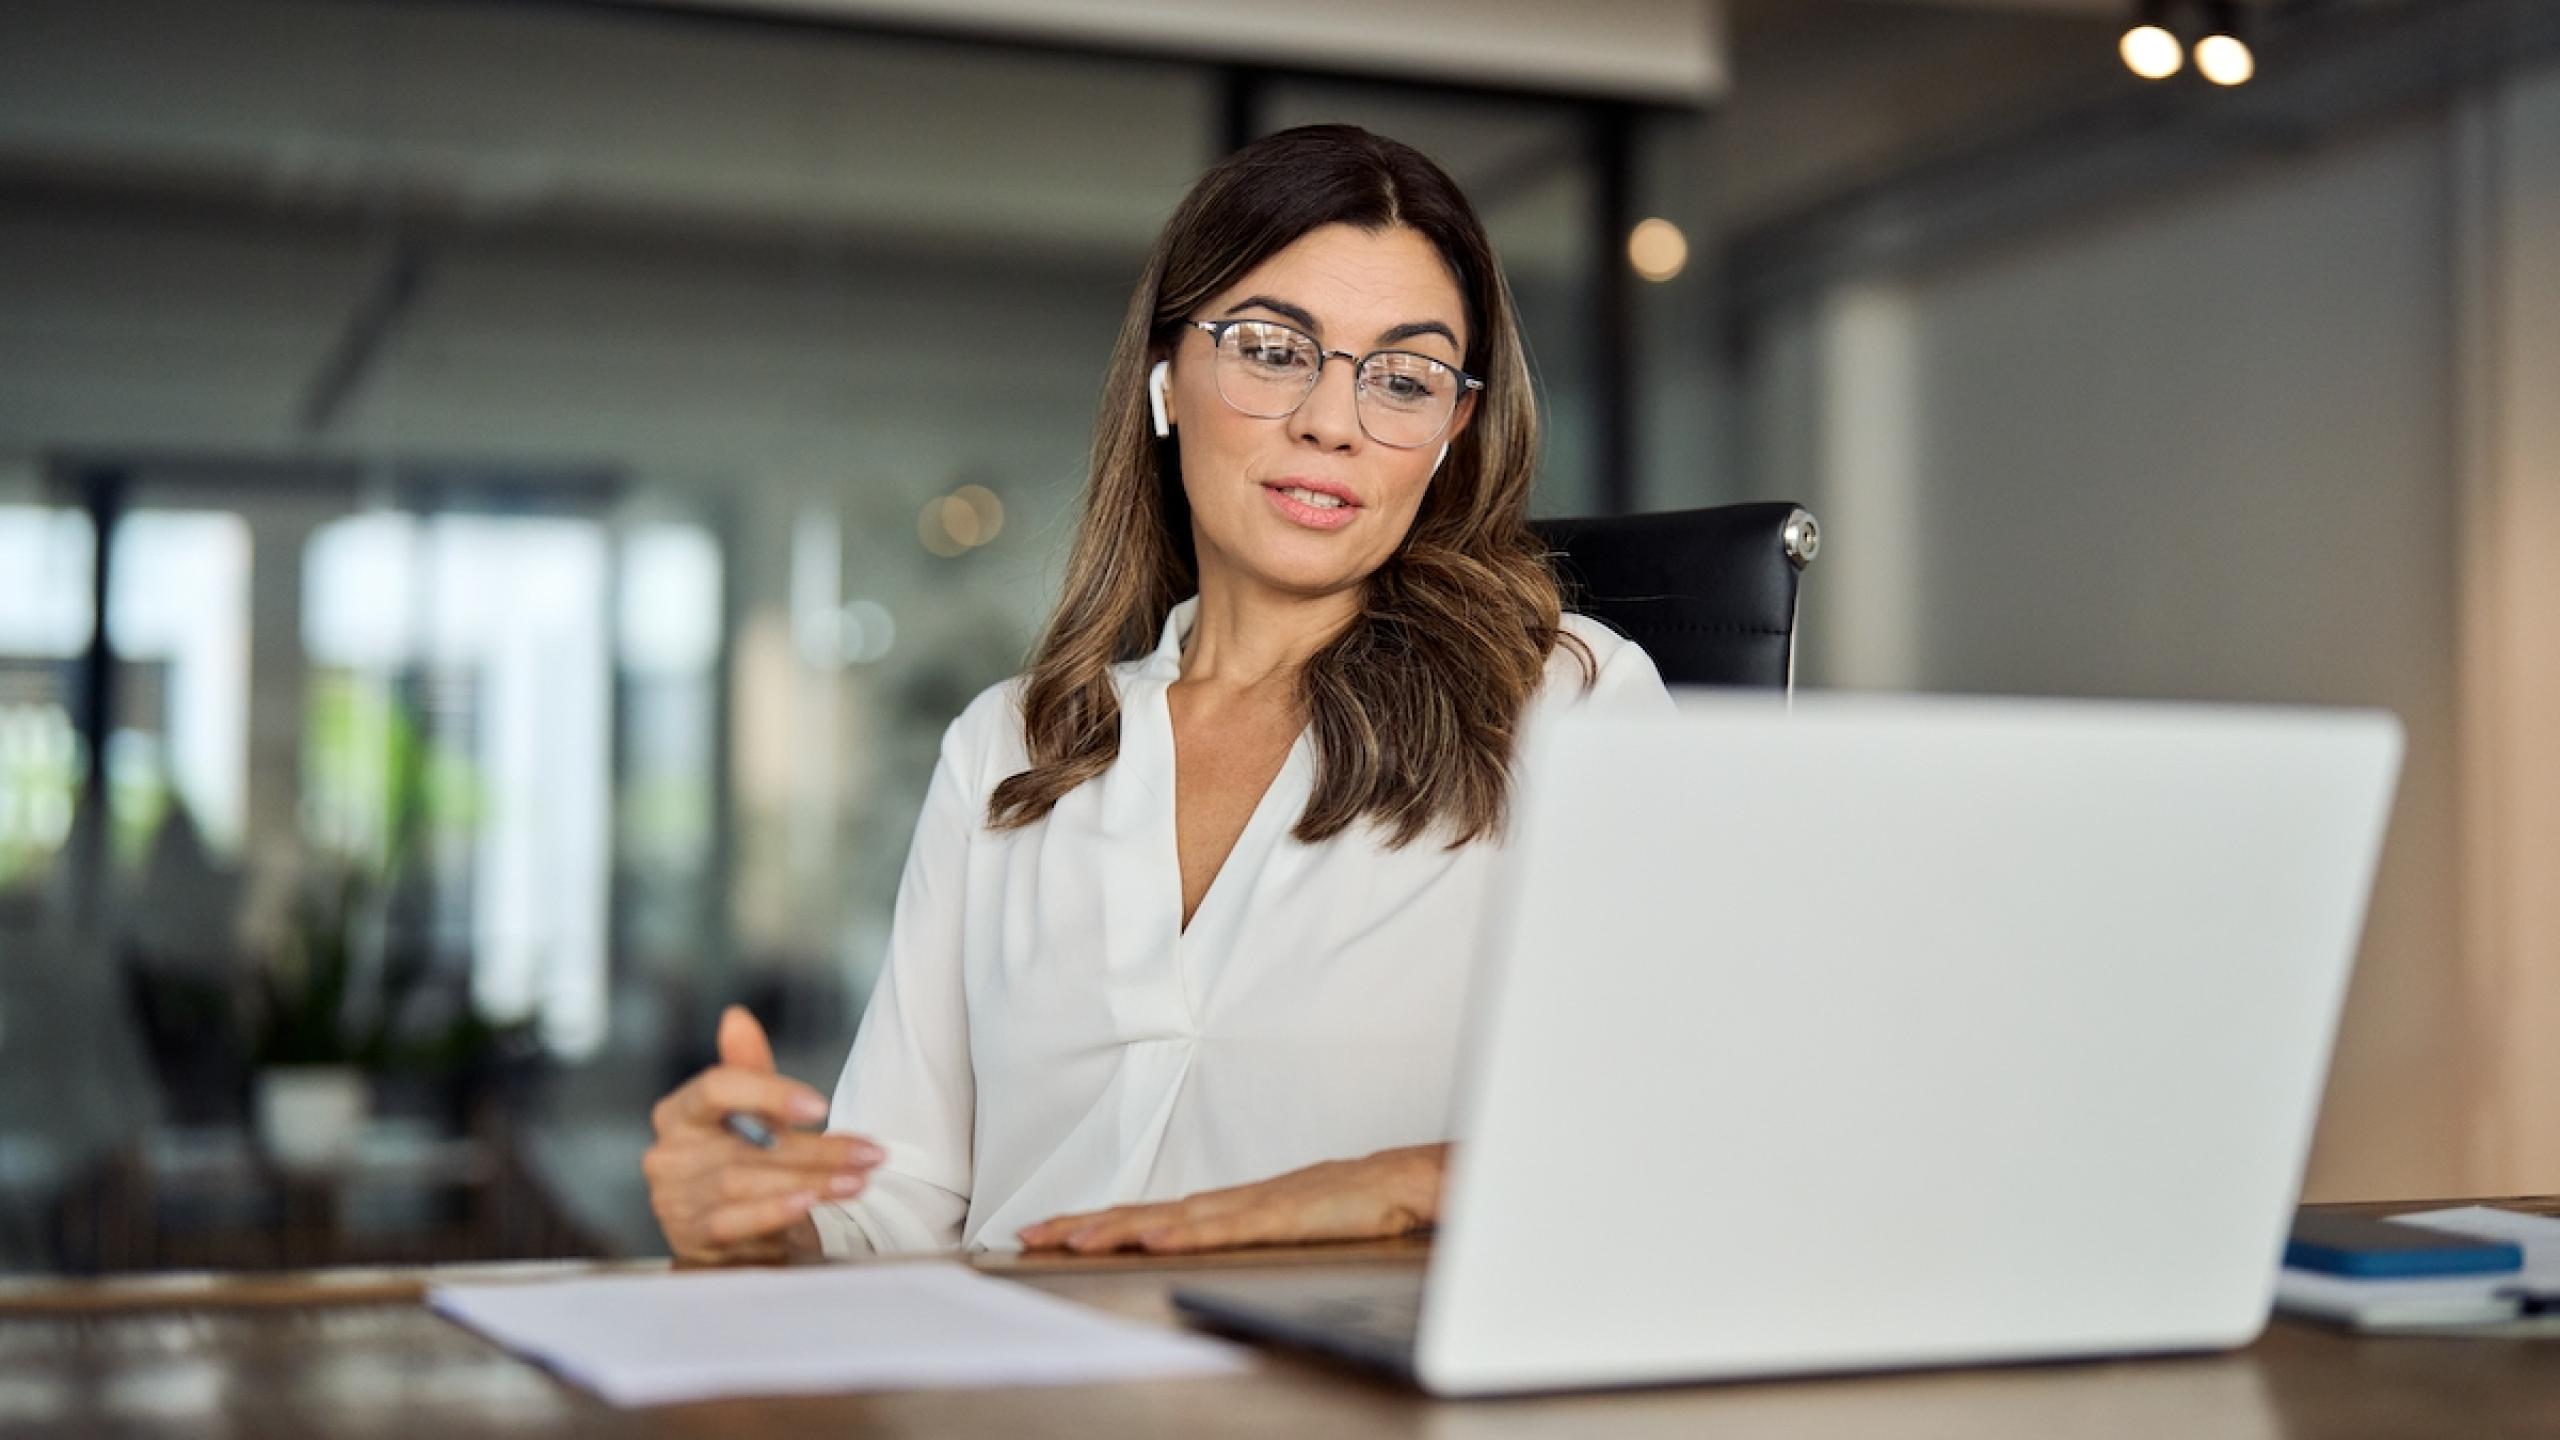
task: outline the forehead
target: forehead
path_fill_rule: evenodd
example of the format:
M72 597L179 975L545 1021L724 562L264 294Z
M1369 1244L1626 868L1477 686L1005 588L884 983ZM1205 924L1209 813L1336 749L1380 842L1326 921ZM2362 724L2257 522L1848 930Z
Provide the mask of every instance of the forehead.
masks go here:
M1465 308L1455 277L1432 243L1417 230L1400 225L1376 232L1339 224L1319 227L1270 256L1221 293L1215 304L1222 309L1250 296L1262 295L1304 308L1319 321L1327 343L1366 342L1397 325L1429 320L1445 324L1464 341L1467 335Z

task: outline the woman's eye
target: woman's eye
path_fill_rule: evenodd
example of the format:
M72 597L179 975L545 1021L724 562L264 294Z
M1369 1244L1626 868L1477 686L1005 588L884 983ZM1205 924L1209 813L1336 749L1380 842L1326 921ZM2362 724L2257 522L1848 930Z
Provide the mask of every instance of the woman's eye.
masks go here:
M1430 400L1437 392L1428 369L1414 368L1385 369L1370 380L1370 388L1384 399L1397 404L1413 404Z

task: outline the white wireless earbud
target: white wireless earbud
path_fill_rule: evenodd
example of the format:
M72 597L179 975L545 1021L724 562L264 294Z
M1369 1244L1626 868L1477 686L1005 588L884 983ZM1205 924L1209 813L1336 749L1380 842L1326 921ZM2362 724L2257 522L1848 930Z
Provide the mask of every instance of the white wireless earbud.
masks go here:
M1169 361L1158 361L1150 372L1147 385L1154 435L1160 439L1167 438L1171 432L1167 411L1167 387L1169 383Z
M1447 457L1449 446L1445 441L1441 446L1430 474L1435 477Z

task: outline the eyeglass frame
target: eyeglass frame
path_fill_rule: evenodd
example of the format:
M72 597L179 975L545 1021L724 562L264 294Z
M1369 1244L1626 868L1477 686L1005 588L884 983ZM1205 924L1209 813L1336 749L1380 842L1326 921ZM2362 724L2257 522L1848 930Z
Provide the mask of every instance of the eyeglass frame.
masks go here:
M1419 351L1385 347L1356 356L1347 351L1326 349L1318 338L1289 323L1260 316L1239 316L1213 321L1190 319L1181 323L1210 335L1214 349L1222 348L1225 332L1246 323L1268 325L1305 338L1317 351L1319 361L1297 403L1276 415L1255 415L1226 396L1223 386L1217 386L1222 400L1238 413L1265 419L1284 419L1297 413L1321 382L1323 368L1334 357L1352 362L1355 393L1355 415L1363 434L1375 443L1398 449L1421 449L1445 438L1467 393L1485 391L1485 380L1447 362ZM1363 389L1361 371L1369 359L1388 354L1406 355L1449 369L1459 380L1462 392L1453 402L1439 432L1429 438L1408 444L1383 440L1371 432L1356 402Z

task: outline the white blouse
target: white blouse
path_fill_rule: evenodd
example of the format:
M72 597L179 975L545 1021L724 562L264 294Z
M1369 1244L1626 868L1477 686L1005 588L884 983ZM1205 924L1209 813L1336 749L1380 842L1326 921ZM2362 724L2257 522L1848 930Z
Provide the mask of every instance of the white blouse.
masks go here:
M829 1128L875 1139L888 1154L862 1195L812 1211L827 1254L1016 1247L1018 1230L1049 1217L1256 1181L1322 1161L1449 1138L1459 1025L1497 846L1481 841L1453 853L1431 832L1397 851L1365 820L1314 847L1291 838L1316 774L1312 731L1300 736L1184 929L1175 827L1173 738L1167 697L1198 602L1174 607L1153 654L1112 667L1121 707L1121 750L1108 771L1063 796L1043 821L1001 833L983 824L991 789L1028 765L1016 677L980 694L947 730L899 889L885 963L835 1094ZM1576 658L1559 645L1528 723L1557 708L1588 703L1669 708L1668 693L1643 649L1584 616L1566 616L1600 664L1587 695Z

